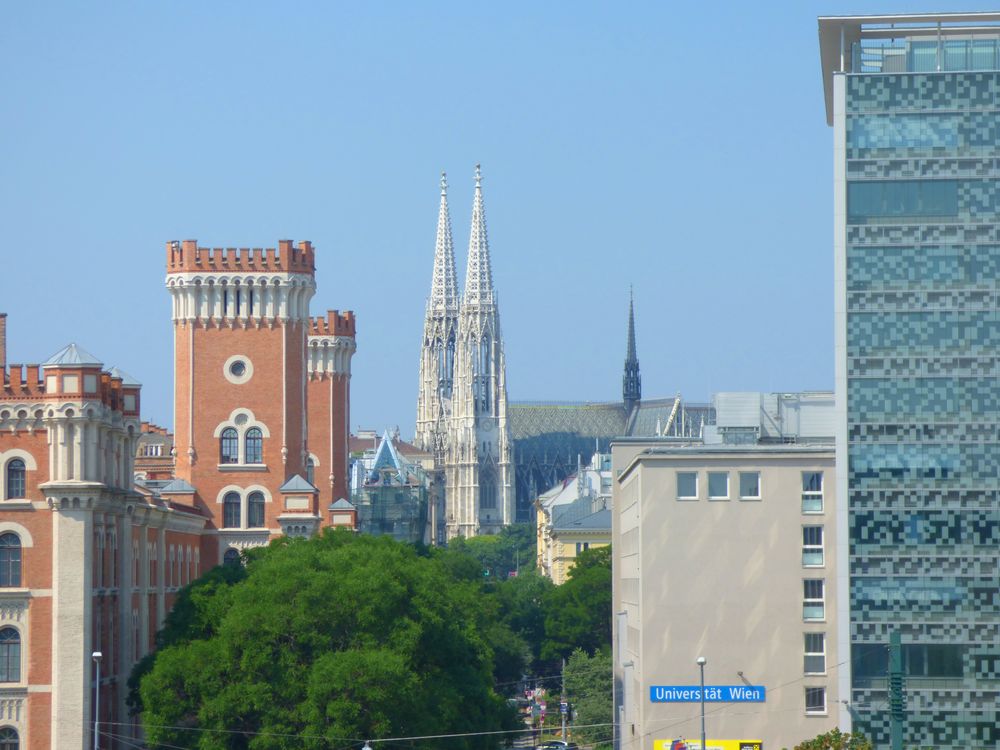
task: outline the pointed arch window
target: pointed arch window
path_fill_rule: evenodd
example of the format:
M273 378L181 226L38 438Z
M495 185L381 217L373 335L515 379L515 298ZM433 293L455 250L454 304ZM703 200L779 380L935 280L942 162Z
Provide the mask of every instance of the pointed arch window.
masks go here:
M5 533L0 536L0 588L21 587L21 573L22 555L20 538L15 533Z
M11 727L0 728L0 750L19 750L19 736L16 730Z
M7 499L20 499L25 497L26 493L26 468L25 463L22 459L15 458L8 462L6 469L6 475Z
M229 492L224 496L223 505L224 516L223 523L223 528L240 528L241 524L241 500L240 495L236 492Z
M16 683L21 681L21 644L20 633L15 629L8 626L0 630L0 683Z
M226 428L222 433L220 439L220 463L225 464L234 464L239 462L239 442L237 430L234 428Z
M249 495L248 502L248 526L252 528L259 528L265 526L265 499L263 493L256 491Z
M480 480L480 509L495 509L497 506L496 493L496 482L494 476L490 473L484 473Z
M252 428L246 431L245 440L245 462L249 464L255 464L262 463L262 444L263 438L262 431L258 428Z

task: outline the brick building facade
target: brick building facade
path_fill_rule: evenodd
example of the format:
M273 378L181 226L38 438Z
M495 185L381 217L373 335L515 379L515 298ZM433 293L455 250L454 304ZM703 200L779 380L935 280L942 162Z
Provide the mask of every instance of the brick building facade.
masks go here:
M351 311L310 318L307 306L315 290L315 254L309 242L282 241L276 249L207 249L189 241L167 244L167 285L173 304L175 368L174 433L140 422L140 384L72 343L42 364L6 366L6 315L0 319L0 748L38 750L92 747L95 687L100 691L101 748L126 748L139 734L125 707L126 682L133 665L153 647L155 634L179 590L209 568L282 534L310 535L342 518L330 506L347 495L350 361L355 349L355 319ZM96 684L95 652L100 652L100 686Z

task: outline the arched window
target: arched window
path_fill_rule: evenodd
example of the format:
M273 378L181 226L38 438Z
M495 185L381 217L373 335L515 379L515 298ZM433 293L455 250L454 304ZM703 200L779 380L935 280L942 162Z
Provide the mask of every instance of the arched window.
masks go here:
M259 492L252 492L248 498L248 526L254 528L265 527L265 499L263 493Z
M485 509L496 509L496 483L494 477L488 473L484 473L480 479L480 508Z
M238 550L234 548L228 548L224 554L223 563L227 565L235 565L240 564L240 554Z
M227 428L221 433L220 446L220 463L225 464L231 464L238 463L239 459L238 454L238 434L235 428Z
M13 682L20 682L21 646L20 634L15 628L7 627L0 630L0 683Z
M21 587L21 568L22 558L20 537L13 533L5 533L0 536L0 587Z
M19 750L19 737L17 731L11 727L0 728L0 750Z
M25 464L23 460L15 458L8 462L6 472L7 499L13 499L24 498L26 493L25 480Z
M311 457L307 459L306 466L306 478L309 483L315 486L315 463Z
M223 524L224 528L239 528L241 525L241 499L239 494L235 492L229 492L224 497L223 506L224 504L224 515Z
M252 428L246 431L245 442L245 462L255 464L262 463L262 431L258 428Z

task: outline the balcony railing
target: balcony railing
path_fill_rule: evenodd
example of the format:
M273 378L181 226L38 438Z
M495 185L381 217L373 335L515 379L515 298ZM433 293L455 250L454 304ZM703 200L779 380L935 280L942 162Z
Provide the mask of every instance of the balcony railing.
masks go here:
M962 39L880 40L864 40L851 45L852 73L885 73L1000 70L1000 34L995 37Z

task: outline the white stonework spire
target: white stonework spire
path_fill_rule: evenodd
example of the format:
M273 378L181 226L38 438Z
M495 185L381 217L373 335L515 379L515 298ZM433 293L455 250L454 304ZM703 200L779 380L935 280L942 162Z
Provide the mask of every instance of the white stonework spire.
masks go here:
M465 287L464 292L464 304L491 304L493 300L493 285L485 213L483 202L481 168L477 163L475 174L475 188Z
M445 467L445 517L447 538L497 533L504 526L513 522L513 476L507 414L505 359L495 292L493 286L482 191L481 171L477 164L466 282L459 314L451 417L449 421Z
M446 173L441 173L441 194L437 230L431 295L427 306L436 310L453 310L457 312L458 298L454 251L450 218L447 199L447 186Z
M446 422L450 415L454 372L454 359L457 333L459 301L451 225L447 199L447 176L442 172L440 185L441 191L436 238L431 292L427 303L421 353L415 442L423 449L434 454L438 463L442 462L447 442Z

